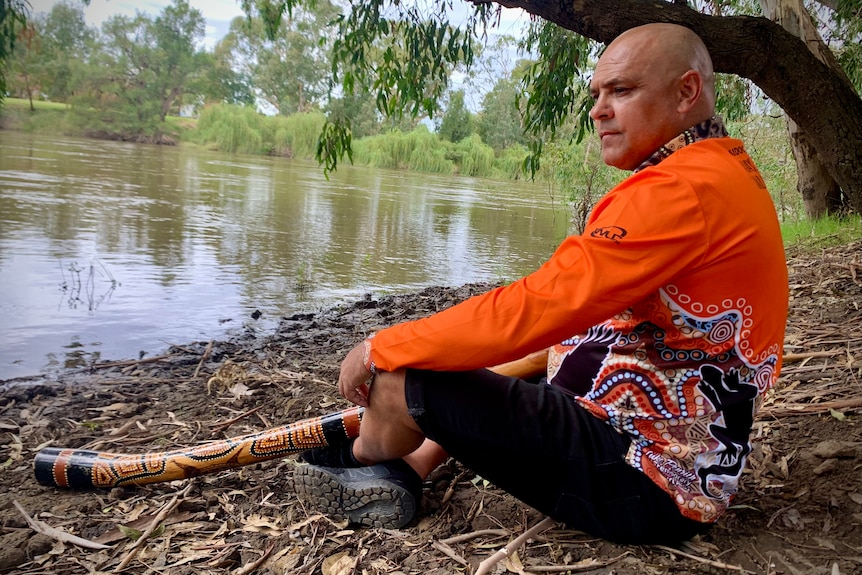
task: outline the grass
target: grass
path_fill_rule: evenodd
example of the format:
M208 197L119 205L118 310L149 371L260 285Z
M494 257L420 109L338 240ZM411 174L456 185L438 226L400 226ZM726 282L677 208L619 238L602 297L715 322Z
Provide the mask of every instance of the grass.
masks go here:
M24 99L6 98L0 115L0 122L4 128L35 133L75 135L84 135L71 127L66 120L69 109L66 104L53 102L33 101L35 111L31 111L29 101Z
M3 108L0 112L0 122L4 128L34 133L53 135L61 134L70 136L85 137L87 129L71 118L70 113L72 109L70 105L66 103L33 100L33 110L31 110L29 100L17 98L5 98L3 104ZM171 116L167 116L164 123L169 132L182 136L184 134L194 130L197 120L192 118L186 118Z
M799 220L791 222L784 222L781 227L785 246L803 249L807 247L818 248L842 245L862 239L862 216L855 214L845 216L829 216L815 220Z
M68 110L68 105L64 103L35 100L33 102L33 106L37 111L42 110L59 110L64 111ZM12 108L30 110L30 103L28 99L10 98L6 98L4 101L4 105Z

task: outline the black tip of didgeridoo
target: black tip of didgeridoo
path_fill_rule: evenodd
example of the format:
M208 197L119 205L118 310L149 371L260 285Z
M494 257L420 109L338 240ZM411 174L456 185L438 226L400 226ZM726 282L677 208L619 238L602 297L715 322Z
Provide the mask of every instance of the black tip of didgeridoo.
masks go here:
M36 454L34 461L34 472L37 482L43 486L91 490L95 488L93 484L91 475L93 458L96 452L84 450L74 450L48 447L41 450Z

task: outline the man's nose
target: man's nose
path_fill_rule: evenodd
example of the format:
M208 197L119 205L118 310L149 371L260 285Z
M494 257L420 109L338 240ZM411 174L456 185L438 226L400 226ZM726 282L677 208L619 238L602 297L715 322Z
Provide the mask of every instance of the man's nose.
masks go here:
M608 106L605 98L601 94L595 100L593 105L590 110L589 115L593 120L605 119L611 116L611 111L610 106Z

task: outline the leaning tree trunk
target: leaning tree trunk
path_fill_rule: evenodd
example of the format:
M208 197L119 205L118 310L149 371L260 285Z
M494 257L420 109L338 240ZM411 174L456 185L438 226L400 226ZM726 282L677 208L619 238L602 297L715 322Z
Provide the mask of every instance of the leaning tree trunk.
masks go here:
M842 210L842 198L840 186L830 175L814 146L803 129L789 117L785 116L786 122L797 170L797 188L803 199L807 215L811 218L816 218ZM842 70L829 49L823 42L810 15L800 0L759 0L765 17L780 24L784 29L803 40L811 52L839 75L844 75Z
M729 73L750 79L806 132L827 170L845 193L853 210L862 215L862 100L851 85L815 56L801 40L766 18L745 16L720 17L703 14L680 4L658 0L493 0L501 6L519 8L593 40L607 43L628 28L655 22L675 23L691 28L702 38L710 53L717 72Z
M786 122L797 171L797 189L802 196L807 216L812 219L820 218L826 215L841 212L846 206L841 192L841 188L830 174L806 133L790 118L786 116Z

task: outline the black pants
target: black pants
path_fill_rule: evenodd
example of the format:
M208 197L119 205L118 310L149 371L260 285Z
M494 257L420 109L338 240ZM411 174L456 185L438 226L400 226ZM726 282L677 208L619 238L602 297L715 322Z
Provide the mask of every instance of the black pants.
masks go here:
M568 526L614 542L640 544L677 543L707 530L708 525L683 517L669 495L656 485L644 474L628 465L623 459L631 441L585 410L570 396L552 386L499 375L486 370L466 372L437 372L408 370L405 393L409 412L425 435L439 444L453 457L482 477L529 505Z

